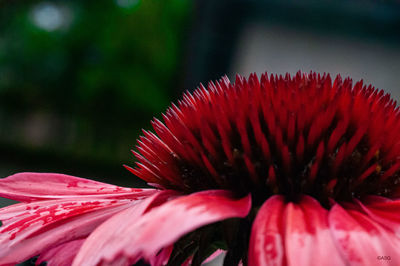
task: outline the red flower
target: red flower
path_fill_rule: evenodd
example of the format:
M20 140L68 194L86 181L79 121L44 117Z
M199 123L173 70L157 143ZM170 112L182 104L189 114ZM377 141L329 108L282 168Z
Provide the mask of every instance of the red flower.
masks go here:
M142 261L155 265L191 263L197 266L219 248L226 249L225 264L275 265L375 265L384 260L400 266L400 141L400 111L389 95L358 82L353 87L350 78L342 81L339 75L332 84L329 75L299 74L293 77L261 76L260 80L253 74L247 80L238 76L234 85L226 77L216 83L185 94L182 101L168 109L163 121L153 120L154 133L144 131L135 154L138 160L137 168L129 170L158 189L129 189L65 175L22 173L0 180L0 195L23 202L0 210L0 265L16 263L40 254L38 262L46 261L51 265L82 265L115 264L128 265Z

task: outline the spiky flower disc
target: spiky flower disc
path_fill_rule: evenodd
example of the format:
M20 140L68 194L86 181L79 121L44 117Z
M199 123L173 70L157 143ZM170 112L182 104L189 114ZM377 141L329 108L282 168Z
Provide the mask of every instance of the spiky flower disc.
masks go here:
M251 193L255 202L261 203L273 194L285 195L288 200L295 201L303 194L311 195L326 206L331 198L340 202L367 195L383 195L389 197L400 194L399 186L400 150L400 127L399 110L388 94L365 85L360 81L353 86L350 78L343 80L338 75L332 84L330 76L313 73L305 74L299 72L293 77L286 73L286 77L263 74L259 80L254 73L247 79L237 76L234 85L225 76L218 82L209 84L207 89L201 85L193 94L186 92L181 101L169 108L163 116L164 123L156 119L152 123L155 133L145 131L139 142L138 151L134 153L138 159L137 169L129 169L144 180L162 187L189 192L217 188L230 189L240 196Z

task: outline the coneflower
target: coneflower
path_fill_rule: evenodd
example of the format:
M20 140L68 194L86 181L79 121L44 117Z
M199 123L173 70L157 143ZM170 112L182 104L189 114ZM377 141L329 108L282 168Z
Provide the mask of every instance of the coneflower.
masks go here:
M202 86L193 93L185 93L182 100L168 109L163 116L163 122L156 119L152 122L154 132L144 130L134 154L138 160L136 168L126 168L157 189L133 189L114 186L80 178L57 174L22 173L0 180L0 195L23 202L0 210L0 265L12 264L39 255L38 263L45 261L50 265L130 265L136 263L148 263L152 265L197 265L225 250L225 265L274 265L375 265L383 260L400 266L400 114L395 102L388 94L365 85L360 81L353 85L351 79L342 80L339 75L332 83L330 76L313 73L303 74L299 72L294 76L252 75L247 79L237 76L234 85L225 77L206 88Z

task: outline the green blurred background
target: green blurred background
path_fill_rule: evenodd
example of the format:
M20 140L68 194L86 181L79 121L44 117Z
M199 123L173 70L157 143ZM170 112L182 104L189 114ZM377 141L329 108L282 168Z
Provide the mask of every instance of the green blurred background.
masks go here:
M338 73L365 80L391 92L397 100L400 96L398 77L400 73L400 10L397 1L359 1L219 0L105 0L11 1L0 0L0 177L22 171L60 172L128 186L144 186L141 182L123 168L122 164L135 164L129 149L134 149L142 128L149 129L152 116L160 117L172 100L176 101L185 89L193 90L200 82L217 79L226 73L232 79L236 72L246 75L252 72L294 73L299 70Z
M179 77L184 49L183 45L191 7L189 2L180 0L162 1L121 0L97 1L3 1L0 10L0 151L2 155L1 175L6 175L19 171L54 171L107 179L111 182L120 183L124 176L135 179L121 167L122 163L132 163L130 152L142 127L148 128L151 116L160 114L182 90Z

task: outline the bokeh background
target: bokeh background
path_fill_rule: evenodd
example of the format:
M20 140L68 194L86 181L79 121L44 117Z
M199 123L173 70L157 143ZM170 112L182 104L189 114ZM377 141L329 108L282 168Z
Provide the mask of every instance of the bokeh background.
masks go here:
M345 1L231 0L90 0L26 1L0 0L0 178L22 171L58 172L90 178L126 186L146 186L123 168L122 164L135 164L129 149L134 149L142 128L150 129L150 119L161 116L172 100L176 101L186 89L193 90L201 83L217 79L226 73L232 80L236 72L246 76L252 72L262 73L266 71L279 74L313 70L362 79L392 93L394 99L400 99L400 4L396 1L349 0ZM2 200L0 207L11 202Z
M123 168L122 164L135 164L129 149L134 149L142 128L150 129L150 120L161 115L172 101L176 101L185 89L193 90L202 82L218 79L226 73L232 80L236 72L247 76L250 72L283 74L287 72L308 71L328 72L360 79L391 92L395 99L400 99L400 5L398 1L349 0L324 1L318 0L291 1L287 0L89 0L28 1L0 0L0 178L22 171L58 172L95 179L125 186L146 186ZM12 202L0 199L0 207Z

